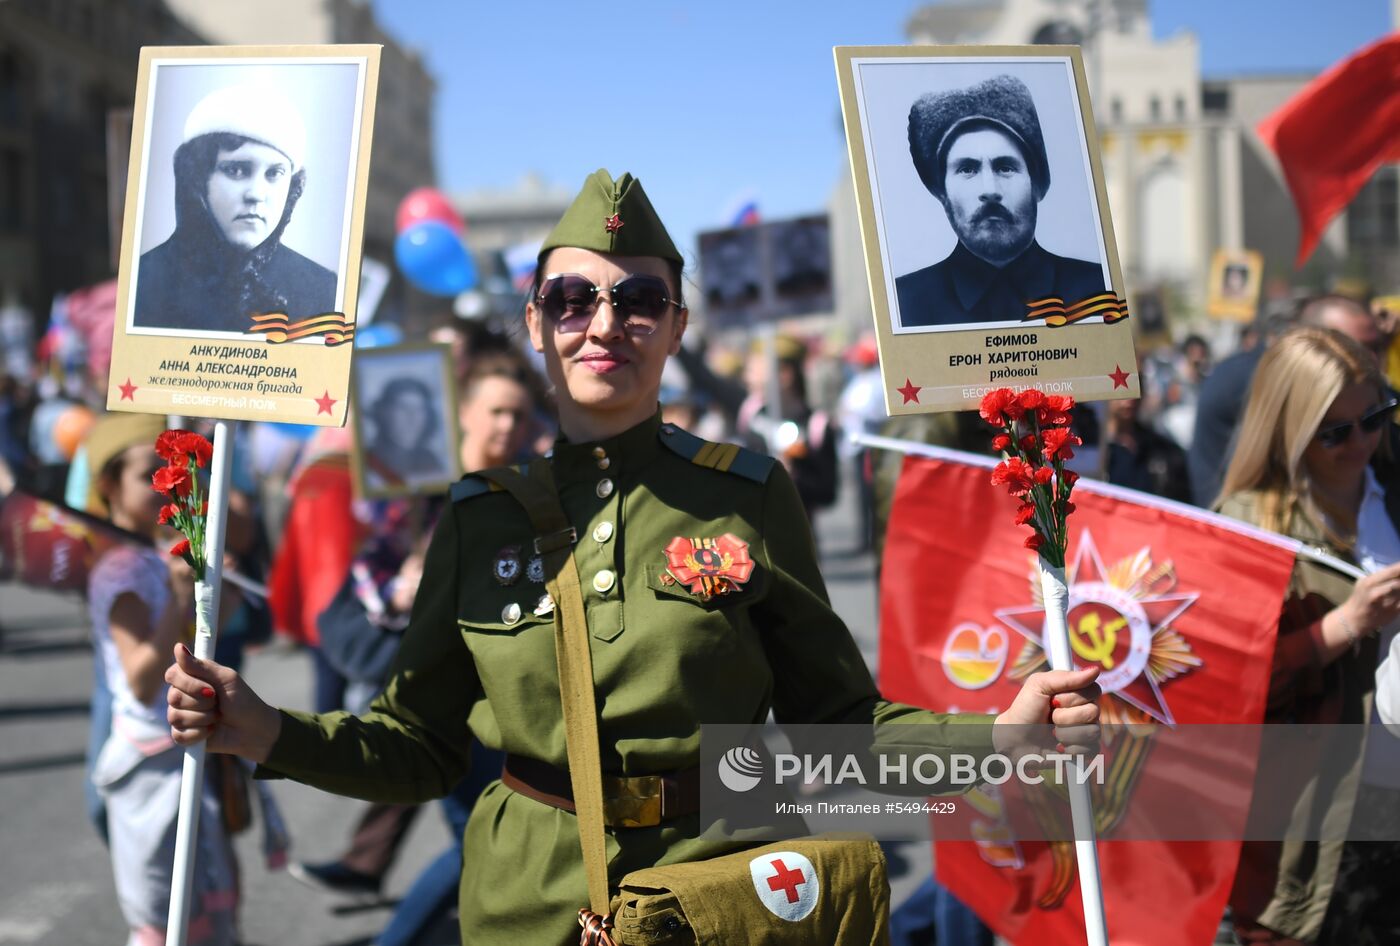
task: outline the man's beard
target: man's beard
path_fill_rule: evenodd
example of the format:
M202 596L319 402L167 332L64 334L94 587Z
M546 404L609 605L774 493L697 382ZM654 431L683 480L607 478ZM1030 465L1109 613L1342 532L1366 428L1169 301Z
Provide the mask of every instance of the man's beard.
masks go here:
M967 221L959 221L950 214L950 221L961 242L975 255L994 265L1004 265L1019 256L1034 240L1037 205L1032 200L1027 210L1019 218L999 203L983 203Z

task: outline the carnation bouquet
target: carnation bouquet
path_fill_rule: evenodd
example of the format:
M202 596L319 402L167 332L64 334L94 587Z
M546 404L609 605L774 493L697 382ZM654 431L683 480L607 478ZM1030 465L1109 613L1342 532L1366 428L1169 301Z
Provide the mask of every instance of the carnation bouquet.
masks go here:
M158 523L177 529L185 537L169 549L170 554L184 559L192 567L197 581L202 583L205 579L207 502L198 479L198 470L209 467L213 451L211 442L197 433L181 430L167 430L158 437L155 446L156 454L168 464L152 476L153 488L168 499L158 515Z
M980 416L998 431L991 443L1004 457L992 472L992 484L1004 487L1021 502L1016 513L1016 523L1032 527L1024 546L1038 553L1049 565L1064 569L1067 545L1067 516L1075 509L1070 497L1079 475L1065 468L1065 461L1074 457L1073 448L1083 443L1069 428L1073 397L1048 395L1032 388L1018 393L1006 388L991 391L981 400Z

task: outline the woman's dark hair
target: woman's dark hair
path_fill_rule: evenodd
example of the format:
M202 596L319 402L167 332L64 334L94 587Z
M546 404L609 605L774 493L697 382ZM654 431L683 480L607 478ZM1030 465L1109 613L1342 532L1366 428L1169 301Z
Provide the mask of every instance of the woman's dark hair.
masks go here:
M387 431L391 425L383 416L389 406L402 397L409 394L417 395L421 399L427 420L416 446L421 446L430 440L435 432L440 429L441 420L436 409L431 388L424 381L411 377L397 377L392 379L382 388L369 409L369 414L375 425L375 434L377 438Z
M176 234L190 249L184 263L190 273L208 283L211 294L217 294L216 285L234 284L239 311L257 314L287 310L287 297L264 280L263 271L280 244L281 237L304 190L306 176L304 167L292 175L281 218L269 237L251 251L229 244L209 209L207 198L208 181L215 168L219 153L233 151L254 139L227 133L213 133L199 136L179 146L174 155Z

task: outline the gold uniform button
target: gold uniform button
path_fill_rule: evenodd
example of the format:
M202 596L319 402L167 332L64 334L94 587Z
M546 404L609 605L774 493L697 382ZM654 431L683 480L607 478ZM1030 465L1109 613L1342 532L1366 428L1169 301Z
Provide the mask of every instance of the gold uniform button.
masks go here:
M605 594L612 589L616 581L616 577L613 571L605 569L595 574L592 583L594 590L601 594Z
M607 470L610 466L610 459L606 457L602 457L597 460L597 467L601 470Z
M518 622L521 618L522 614L522 610L519 604L512 602L504 607L501 614L502 622L508 625L512 625Z
M608 498L614 492L614 485L611 479L604 478L598 482L595 491L598 497L604 499Z
M595 446L592 450L592 454L595 458L602 459L606 457L606 453L604 448L600 446Z
M606 521L597 525L593 531L592 536L595 541L599 543L605 543L613 536L613 523Z

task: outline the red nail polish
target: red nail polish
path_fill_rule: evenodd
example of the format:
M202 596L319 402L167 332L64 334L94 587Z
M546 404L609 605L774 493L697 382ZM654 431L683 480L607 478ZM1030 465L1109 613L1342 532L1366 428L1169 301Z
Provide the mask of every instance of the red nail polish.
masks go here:
M1056 743L1056 751L1062 754L1066 752L1066 749L1063 743Z
M211 698L215 696L215 692L212 688L205 686L201 691L201 695L206 698Z
M1058 698L1052 698L1051 703L1052 707L1057 709L1061 708L1061 704Z

